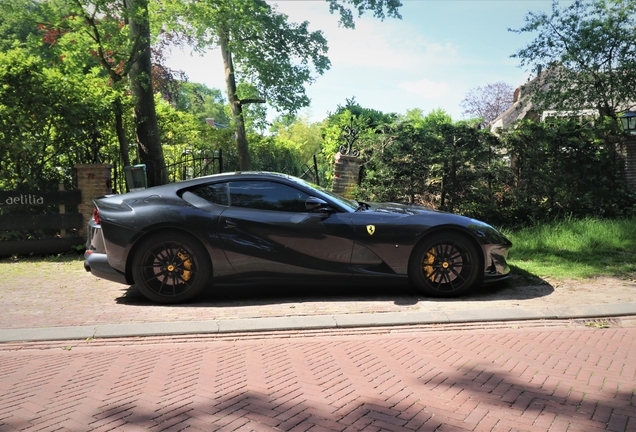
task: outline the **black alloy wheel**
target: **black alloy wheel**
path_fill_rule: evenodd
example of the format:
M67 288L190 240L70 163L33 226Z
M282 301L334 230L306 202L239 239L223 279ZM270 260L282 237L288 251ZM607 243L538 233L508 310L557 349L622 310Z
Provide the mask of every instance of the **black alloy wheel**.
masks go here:
M473 287L481 283L483 276L483 271L479 253L471 241L462 234L451 232L435 233L419 243L413 253L409 265L409 276L413 284L425 295L437 297L453 297L461 295Z
M133 278L136 285L144 296L153 301L161 303L177 303L189 300L198 295L207 285L210 275L210 263L206 249L196 240L187 235L180 233L161 233L144 240L137 249L133 261Z

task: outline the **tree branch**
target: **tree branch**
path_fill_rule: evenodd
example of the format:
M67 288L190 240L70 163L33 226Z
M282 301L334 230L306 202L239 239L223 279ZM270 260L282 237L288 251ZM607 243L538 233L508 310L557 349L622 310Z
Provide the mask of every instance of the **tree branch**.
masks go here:
M240 105L245 105L255 103L262 104L268 102L264 99L250 98L246 99L240 99L236 102Z

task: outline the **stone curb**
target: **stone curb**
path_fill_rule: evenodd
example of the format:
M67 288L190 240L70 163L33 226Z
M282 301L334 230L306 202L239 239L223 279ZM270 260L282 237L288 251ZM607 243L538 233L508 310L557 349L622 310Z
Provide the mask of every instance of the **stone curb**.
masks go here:
M511 321L555 319L597 318L636 315L636 303L608 304L534 308L520 308L482 309L442 312L397 312L370 314L351 314L242 319L122 324L108 324L87 326L8 329L0 329L0 343L13 342L26 342L99 338L182 335L187 334L220 334L271 331L328 329L427 324L442 324L476 322Z

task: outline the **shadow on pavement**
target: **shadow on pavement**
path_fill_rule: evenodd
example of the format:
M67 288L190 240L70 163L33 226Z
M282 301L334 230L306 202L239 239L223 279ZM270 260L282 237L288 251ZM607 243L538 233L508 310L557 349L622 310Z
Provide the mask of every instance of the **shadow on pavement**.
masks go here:
M407 364L396 372L389 369L384 360L375 356L374 375L359 369L367 363L351 366L356 375L326 377L319 375L332 373L333 367L324 353L316 354L318 359L306 359L316 368L299 380L292 369L289 358L276 353L282 359L278 368L268 367L273 379L254 369L265 366L249 356L247 362L240 354L225 368L235 370L229 377L209 371L202 383L198 373L189 372L188 381L195 384L185 388L181 381L161 382L164 386L153 386L143 380L139 384L146 395L140 396L140 390L124 389L129 393L125 399L120 396L113 400L100 400L101 392L90 394L92 400L102 401L102 407L84 406L73 425L93 429L101 428L182 430L192 426L202 430L304 430L316 428L323 430L364 429L401 431L424 430L490 430L496 426L502 430L549 430L631 430L633 409L629 406L631 392L606 393L602 400L597 392L591 397L576 387L564 389L558 373L542 373L530 383L513 373L499 370L490 365L483 366L473 360L455 373L431 363L429 359L411 355L418 367ZM34 424L25 413L0 420L0 430L4 426L9 430L31 430ZM86 388L104 391L91 385L90 379L87 385L79 386L82 395L89 394ZM76 410L81 404L77 398L65 403ZM466 352L449 351L466 363ZM43 419L50 423L52 415L44 409ZM178 394L165 394L180 384ZM175 374L188 365L175 365ZM265 356L259 353L253 357L262 362ZM148 366L142 365L139 369L145 372ZM41 398L52 405L47 398Z
M298 283L239 283L214 285L192 302L178 305L188 307L258 306L274 304L317 302L383 302L390 301L399 306L409 306L431 301L448 303L470 301L524 300L547 296L554 292L554 288L546 282L532 276L513 274L508 280L483 286L457 298L436 298L423 296L405 282L340 284ZM144 297L134 285L126 289L123 296L116 299L119 304L159 306Z

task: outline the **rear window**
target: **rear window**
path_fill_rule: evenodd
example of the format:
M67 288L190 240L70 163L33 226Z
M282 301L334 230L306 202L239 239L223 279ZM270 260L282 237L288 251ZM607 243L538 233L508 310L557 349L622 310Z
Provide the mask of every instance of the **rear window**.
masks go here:
M229 205L228 192L228 184L224 182L225 183L219 183L203 185L189 191L199 197L211 203L219 205L227 206Z

